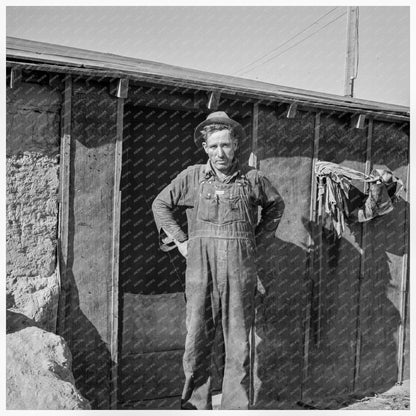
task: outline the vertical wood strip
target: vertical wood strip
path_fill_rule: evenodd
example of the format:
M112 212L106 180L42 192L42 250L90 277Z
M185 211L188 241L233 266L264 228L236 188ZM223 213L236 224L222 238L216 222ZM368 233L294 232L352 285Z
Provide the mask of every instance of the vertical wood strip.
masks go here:
M408 289L407 285L408 281L407 277L408 273L408 254L409 242L408 235L409 213L409 203L410 167L408 162L406 180L406 201L407 203L405 213L405 224L404 235L405 239L404 246L404 252L402 260L401 289L400 287L400 321L398 337L398 375L397 382L401 384L403 381L404 359L405 340L406 317L406 301L408 294Z
M10 81L9 86L11 89L16 88L16 87L22 80L22 70L18 68L14 67L12 67L10 73Z
M361 319L360 320L362 297L362 282L364 278L365 270L365 257L367 242L367 223L363 223L361 226L361 243L360 241L361 251L360 264L358 280L356 314L355 345L354 361L353 384L352 390L355 391L358 385L360 375L361 355L362 336ZM373 119L369 119L366 146L366 151L365 174L369 175L372 168L372 155ZM369 184L365 182L364 192L368 194Z
M318 300L317 298L318 307L316 333L315 332L316 345L318 348L321 346L322 310L322 288L323 254L323 231L322 218L318 218L318 223L317 227L318 237L317 241L318 251L318 272L317 289L316 289ZM322 215L324 209L323 205L323 201L322 197L319 201L319 210L318 215ZM320 180L320 186L322 186L323 179L321 176Z
M369 175L371 171L372 167L372 147L373 125L373 119L369 119L368 126L367 145L366 150L366 154L365 175ZM364 192L367 193L370 185L367 181L365 184Z
M71 141L72 80L69 75L65 77L64 95L61 116L61 135L60 158L60 195L58 225L58 268L59 294L58 311L56 328L58 334L62 335L66 327L66 299L69 294L69 283L67 277L67 269L69 238L70 185Z
M257 156L258 150L258 122L259 108L259 104L254 102L252 110L252 149L249 160L249 166L251 166L257 169L259 167L258 164L258 154Z
M310 211L309 220L311 225L308 240L308 246L309 250L308 255L308 268L309 282L312 283L314 279L314 256L315 248L313 246L315 239L315 233L313 224L316 223L316 206L317 184L315 174L315 168L319 153L320 125L320 113L316 113L315 118L314 138L311 171L311 182L310 205ZM303 394L308 374L309 364L309 350L311 334L311 324L312 290L313 284L308 285L310 290L307 296L306 308L305 315L303 341L303 367L302 374L301 399Z
M117 109L117 125L115 155L114 188L113 219L112 267L111 308L110 316L111 334L111 359L112 363L111 370L111 380L110 409L117 409L117 389L118 381L117 377L118 369L118 337L119 315L118 311L119 307L119 260L120 238L121 195L120 184L121 179L122 161L123 122L124 108L124 98L118 98Z
M259 107L258 103L254 103L252 110L252 152L250 156L249 165L257 169L258 167L257 153L258 143L258 133L259 111ZM252 405L254 402L254 371L256 346L255 341L255 308L253 308L253 321L250 335L252 336L250 341L251 345L250 352L250 385L249 400Z

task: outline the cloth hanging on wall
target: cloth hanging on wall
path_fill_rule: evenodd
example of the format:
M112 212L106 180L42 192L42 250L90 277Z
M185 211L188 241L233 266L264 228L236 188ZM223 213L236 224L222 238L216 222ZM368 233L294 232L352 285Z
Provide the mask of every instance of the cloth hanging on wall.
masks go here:
M339 239L345 229L345 220L353 218L349 208L349 196L351 188L351 181L355 180L370 184L368 195L363 202L362 206L358 208L355 218L360 222L366 222L378 216L385 215L393 209L393 203L397 198L398 193L403 189L403 183L399 178L395 177L391 171L386 169L375 169L369 175L335 163L323 161L318 161L315 166L315 173L318 183L318 190L317 194L318 204L318 221L323 221L325 215L330 217L332 225Z

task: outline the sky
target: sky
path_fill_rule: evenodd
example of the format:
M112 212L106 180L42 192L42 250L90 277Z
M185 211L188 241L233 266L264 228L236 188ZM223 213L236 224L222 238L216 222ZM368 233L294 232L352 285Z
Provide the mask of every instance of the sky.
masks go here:
M10 36L70 46L160 62L222 74L240 76L284 86L340 95L344 94L347 12L347 7L334 5L317 7L297 6L293 7L281 6L256 7L238 6L219 7L209 6L190 7L168 6L65 7L61 6L45 7L28 7L11 5L6 8L6 35ZM410 74L410 12L407 6L359 6L359 52L358 71L354 94L358 98L408 106L410 102L409 90Z
M263 6L259 7L237 6L216 7L212 6L159 6L65 7L15 6L13 1L6 0L6 35L15 37L52 43L159 62L221 74L241 76L278 85L340 95L344 94L347 12L348 7L335 4L323 6ZM361 99L410 106L410 6L359 6L359 54L358 71L354 96Z

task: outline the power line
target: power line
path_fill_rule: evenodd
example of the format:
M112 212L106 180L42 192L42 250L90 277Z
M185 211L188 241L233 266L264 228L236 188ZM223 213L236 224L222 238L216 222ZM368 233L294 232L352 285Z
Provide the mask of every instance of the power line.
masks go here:
M285 45L292 40L303 33L311 27L338 8L339 7L335 7L320 17L305 28L301 31L297 33L275 48L248 64L238 70L231 75L234 75L249 67L259 61L281 48L281 47Z
M313 32L308 36L307 37L302 39L288 48L284 50L280 53L276 55L261 63L261 65L263 65L280 56L284 53L288 51L298 45L311 37L339 19L347 13L345 12L340 15L323 26L314 32ZM251 71L259 66L260 65L257 65L252 68L242 72L240 75L242 75L246 73Z

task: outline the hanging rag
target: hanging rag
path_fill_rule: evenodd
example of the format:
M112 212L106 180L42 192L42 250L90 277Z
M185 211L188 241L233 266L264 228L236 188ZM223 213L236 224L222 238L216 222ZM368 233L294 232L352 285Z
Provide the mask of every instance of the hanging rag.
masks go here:
M359 208L356 215L359 222L366 222L377 216L385 215L393 209L393 201L397 200L397 195L403 188L403 183L399 178L395 177L391 171L386 169L376 169L372 171L370 175L330 162L322 161L318 161L315 166L315 173L318 183L318 221L323 221L324 215L329 216L333 227L339 239L345 229L345 219L351 217L349 200L352 180L356 180L369 184L369 193Z

